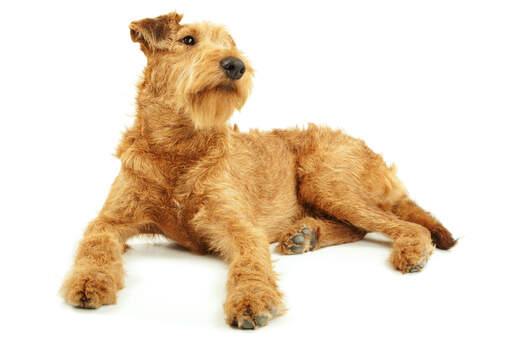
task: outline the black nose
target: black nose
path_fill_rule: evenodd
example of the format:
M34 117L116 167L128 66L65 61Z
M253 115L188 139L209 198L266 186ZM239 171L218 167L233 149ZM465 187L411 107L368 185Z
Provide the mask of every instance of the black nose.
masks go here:
M241 78L245 72L246 69L244 64L240 59L233 57L228 57L223 59L220 63L221 67L225 70L226 75L231 79L236 80Z

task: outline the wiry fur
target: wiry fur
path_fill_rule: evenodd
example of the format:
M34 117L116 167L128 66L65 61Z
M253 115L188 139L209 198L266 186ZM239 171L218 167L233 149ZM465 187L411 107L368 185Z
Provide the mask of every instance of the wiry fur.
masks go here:
M447 249L456 244L451 235L434 217L410 200L394 169L389 167L361 141L336 130L311 125L306 129L275 130L271 132L252 131L246 134L231 128L226 123L234 110L243 107L251 88L252 69L224 28L207 23L180 25L181 15L171 13L157 18L140 20L130 24L131 38L138 43L149 60L138 88L136 123L124 134L117 151L122 168L98 217L89 224L77 253L75 263L61 290L66 301L75 306L89 308L115 303L117 291L123 287L122 253L128 238L144 233L161 234L194 251L216 253L229 262L228 293L224 306L227 322L241 328L258 328L283 311L282 295L277 286L269 251L268 243L280 241L279 251L287 254L303 252L326 246L359 240L368 232L381 232L394 240L391 262L401 272L420 271L432 252L432 239L439 248ZM238 57L248 68L241 80L230 80L219 65L220 60L230 56ZM192 47L181 43L180 39L190 34L198 41Z

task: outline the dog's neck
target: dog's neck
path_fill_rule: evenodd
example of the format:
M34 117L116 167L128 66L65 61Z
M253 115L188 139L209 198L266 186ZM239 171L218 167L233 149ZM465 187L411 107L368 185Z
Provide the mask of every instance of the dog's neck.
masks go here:
M227 125L224 126L200 129L196 128L185 109L170 101L151 100L137 98L137 123L140 135L147 143L152 152L157 153L165 153L186 155L199 157L213 150L226 149L230 131Z

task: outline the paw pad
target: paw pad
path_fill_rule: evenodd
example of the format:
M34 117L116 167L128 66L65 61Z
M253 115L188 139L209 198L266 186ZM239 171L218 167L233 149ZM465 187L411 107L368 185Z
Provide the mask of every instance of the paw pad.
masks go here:
M299 229L295 229L289 232L281 242L281 248L284 253L291 254L298 254L310 251L316 247L318 239L317 238L317 232L307 226L303 226Z
M304 244L305 240L304 236L300 235L297 235L293 237L292 240L295 244Z

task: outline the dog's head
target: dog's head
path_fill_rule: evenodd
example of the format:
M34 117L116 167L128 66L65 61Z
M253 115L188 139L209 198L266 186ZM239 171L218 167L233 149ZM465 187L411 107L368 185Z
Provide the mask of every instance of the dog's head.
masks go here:
M148 58L148 64L140 87L150 95L179 106L189 115L196 127L201 128L224 125L236 108L240 110L248 97L252 84L251 80L253 72L246 59L237 48L234 41L224 27L205 22L193 24L179 25L183 16L174 12L167 15L132 22L129 27L132 41L140 43L141 49Z

